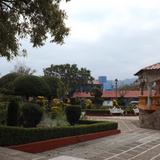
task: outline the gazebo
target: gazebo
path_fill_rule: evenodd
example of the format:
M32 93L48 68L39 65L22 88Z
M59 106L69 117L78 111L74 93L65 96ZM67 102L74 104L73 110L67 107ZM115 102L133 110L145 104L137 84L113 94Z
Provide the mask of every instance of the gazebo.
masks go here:
M139 116L141 125L143 128L143 126L147 128L152 128L160 129L160 125L159 128L154 124L154 123L156 117L156 121L155 123L157 123L158 120L160 122L160 83L160 63L157 63L144 68L138 71L135 75L138 76L140 84L141 94L141 95L139 98L139 106L140 114ZM148 91L148 92L147 96L144 96L143 93L144 86L146 86ZM159 118L157 121L157 115Z

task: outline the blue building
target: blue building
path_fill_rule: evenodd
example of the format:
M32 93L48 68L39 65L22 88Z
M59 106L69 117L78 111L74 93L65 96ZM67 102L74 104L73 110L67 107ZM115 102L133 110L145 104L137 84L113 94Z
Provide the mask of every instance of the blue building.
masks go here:
M111 81L107 81L107 76L99 76L98 79L99 82L103 84L103 91L112 90L113 90L113 86Z

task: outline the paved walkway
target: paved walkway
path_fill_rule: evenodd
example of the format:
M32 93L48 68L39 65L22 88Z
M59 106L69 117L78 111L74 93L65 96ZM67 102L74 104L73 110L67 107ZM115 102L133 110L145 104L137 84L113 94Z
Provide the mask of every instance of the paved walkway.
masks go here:
M119 126L119 129L121 129L122 133L117 135L101 138L94 140L73 145L41 153L37 154L30 154L3 148L0 148L0 160L57 160L112 160L160 160L160 131L145 129L139 128L138 121L138 117L128 117L88 117L89 119L104 120L109 120L118 122Z
M47 156L50 158L61 156L68 156L80 158L90 160L160 160L160 131L145 129L139 128L138 121L138 117L89 117L89 119L104 120L110 120L118 122L119 126L119 129L121 129L122 133L118 135L102 138L69 146L45 152L40 154L40 155Z

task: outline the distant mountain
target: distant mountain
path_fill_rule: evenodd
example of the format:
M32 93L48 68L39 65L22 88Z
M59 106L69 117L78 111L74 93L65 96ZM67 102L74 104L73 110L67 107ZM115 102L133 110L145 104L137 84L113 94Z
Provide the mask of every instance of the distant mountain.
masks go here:
M129 85L133 84L136 80L136 78L127 78L129 79L119 80L118 81L118 87L123 87L121 86ZM113 87L114 89L115 87L115 81L113 80L107 80L112 83Z

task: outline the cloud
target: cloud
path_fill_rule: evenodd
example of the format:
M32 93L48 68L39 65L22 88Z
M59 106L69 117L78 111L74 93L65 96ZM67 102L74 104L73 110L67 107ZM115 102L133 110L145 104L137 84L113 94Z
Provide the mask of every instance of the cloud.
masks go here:
M28 57L24 59L20 59L21 61L25 61L27 65L37 70L37 74L42 74L42 68L48 67L52 64L77 63L79 67L86 67L92 71L93 76L97 77L100 75L107 75L109 79L113 79L117 78L120 79L132 77L134 73L143 67L160 61L159 51L160 49L160 0L155 0L108 0L72 0L68 3L62 2L61 8L66 10L68 16L68 20L66 20L66 24L72 29L69 37L65 39L65 44L61 46L55 44L51 44L47 41L46 45L38 49L33 49L27 40L22 43L28 50ZM16 62L8 63L4 59L0 59L0 63L1 73L4 74L9 71Z

